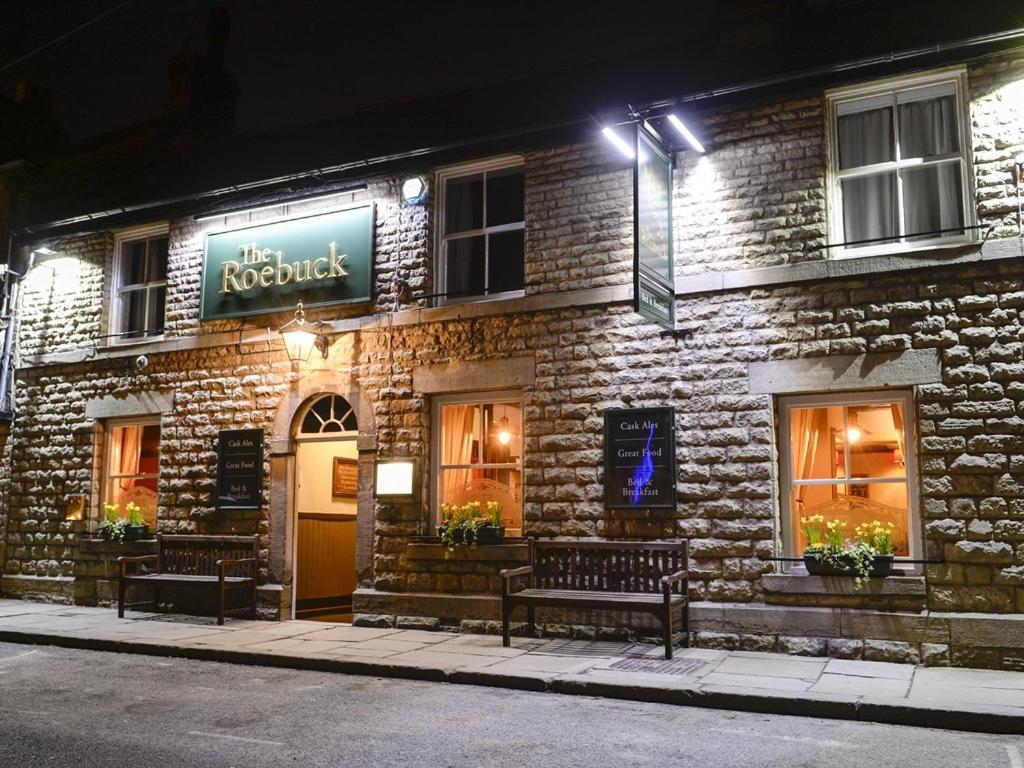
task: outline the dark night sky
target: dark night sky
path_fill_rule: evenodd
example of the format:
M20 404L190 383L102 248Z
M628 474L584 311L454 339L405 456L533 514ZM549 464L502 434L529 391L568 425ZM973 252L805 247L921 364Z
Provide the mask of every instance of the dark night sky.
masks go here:
M503 0L362 0L353 3L346 0L132 0L129 4L65 40L0 73L0 94L13 99L16 81L27 79L52 90L55 112L72 139L80 139L159 115L167 96L166 73L168 60L180 50L204 51L206 14L214 3L231 12L232 26L226 61L228 70L239 80L238 130L257 131L299 124L379 104L413 99L628 54L631 37L623 34L623 27L646 17L656 22L643 25L643 44L656 47L693 34L707 23L713 0L614 0ZM120 3L122 0L0 0L0 67Z

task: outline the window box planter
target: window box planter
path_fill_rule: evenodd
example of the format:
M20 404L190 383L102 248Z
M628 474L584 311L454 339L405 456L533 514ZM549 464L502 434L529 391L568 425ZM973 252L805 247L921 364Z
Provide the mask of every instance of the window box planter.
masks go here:
M838 559L847 564L843 567L837 567L833 564L819 559L815 556L805 554L802 559L809 575L817 576L838 576L853 577L857 575L854 567L852 557L839 554ZM871 570L868 576L873 577L888 577L892 571L894 559L893 555L874 555Z
M505 536L505 526L500 526L487 525L480 527L477 531L477 536L476 543L480 545L491 545L503 543Z
M136 541L148 538L149 534L149 524L135 525L128 524L124 530L124 541Z

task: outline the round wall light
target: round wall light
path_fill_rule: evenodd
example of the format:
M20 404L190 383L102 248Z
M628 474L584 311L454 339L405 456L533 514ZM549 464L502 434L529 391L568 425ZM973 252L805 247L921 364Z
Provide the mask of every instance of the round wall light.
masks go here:
M419 205L425 202L427 195L427 185L425 180L420 176L408 177L403 183L402 188L402 196L404 201L410 205Z

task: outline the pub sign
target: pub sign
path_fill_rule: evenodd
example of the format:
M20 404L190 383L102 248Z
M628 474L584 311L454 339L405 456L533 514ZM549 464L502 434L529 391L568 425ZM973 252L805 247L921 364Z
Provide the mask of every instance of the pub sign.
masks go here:
M673 166L671 154L640 124L636 128L636 164L634 174L634 311L670 330L675 329L674 302L674 280L672 236L672 180Z
M219 432L217 450L217 475L216 508L222 510L260 509L262 501L263 448L264 433L262 429L243 429L239 430L223 430Z
M206 239L202 285L201 316L203 320L242 316L293 309L300 300L306 308L333 304L366 302L371 299L374 229L374 205L370 203L316 215L207 234Z
M676 479L674 449L674 409L670 407L610 409L604 412L605 462L605 503L607 508L676 508Z

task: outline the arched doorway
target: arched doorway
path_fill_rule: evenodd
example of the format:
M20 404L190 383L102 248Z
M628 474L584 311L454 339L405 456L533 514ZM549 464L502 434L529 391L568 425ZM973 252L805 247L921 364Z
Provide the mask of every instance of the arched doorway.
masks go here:
M357 587L356 541L358 502L358 423L355 410L343 396L331 393L314 398L299 415L295 437L294 508L295 512L294 613L294 618L339 621L350 620L352 594Z

